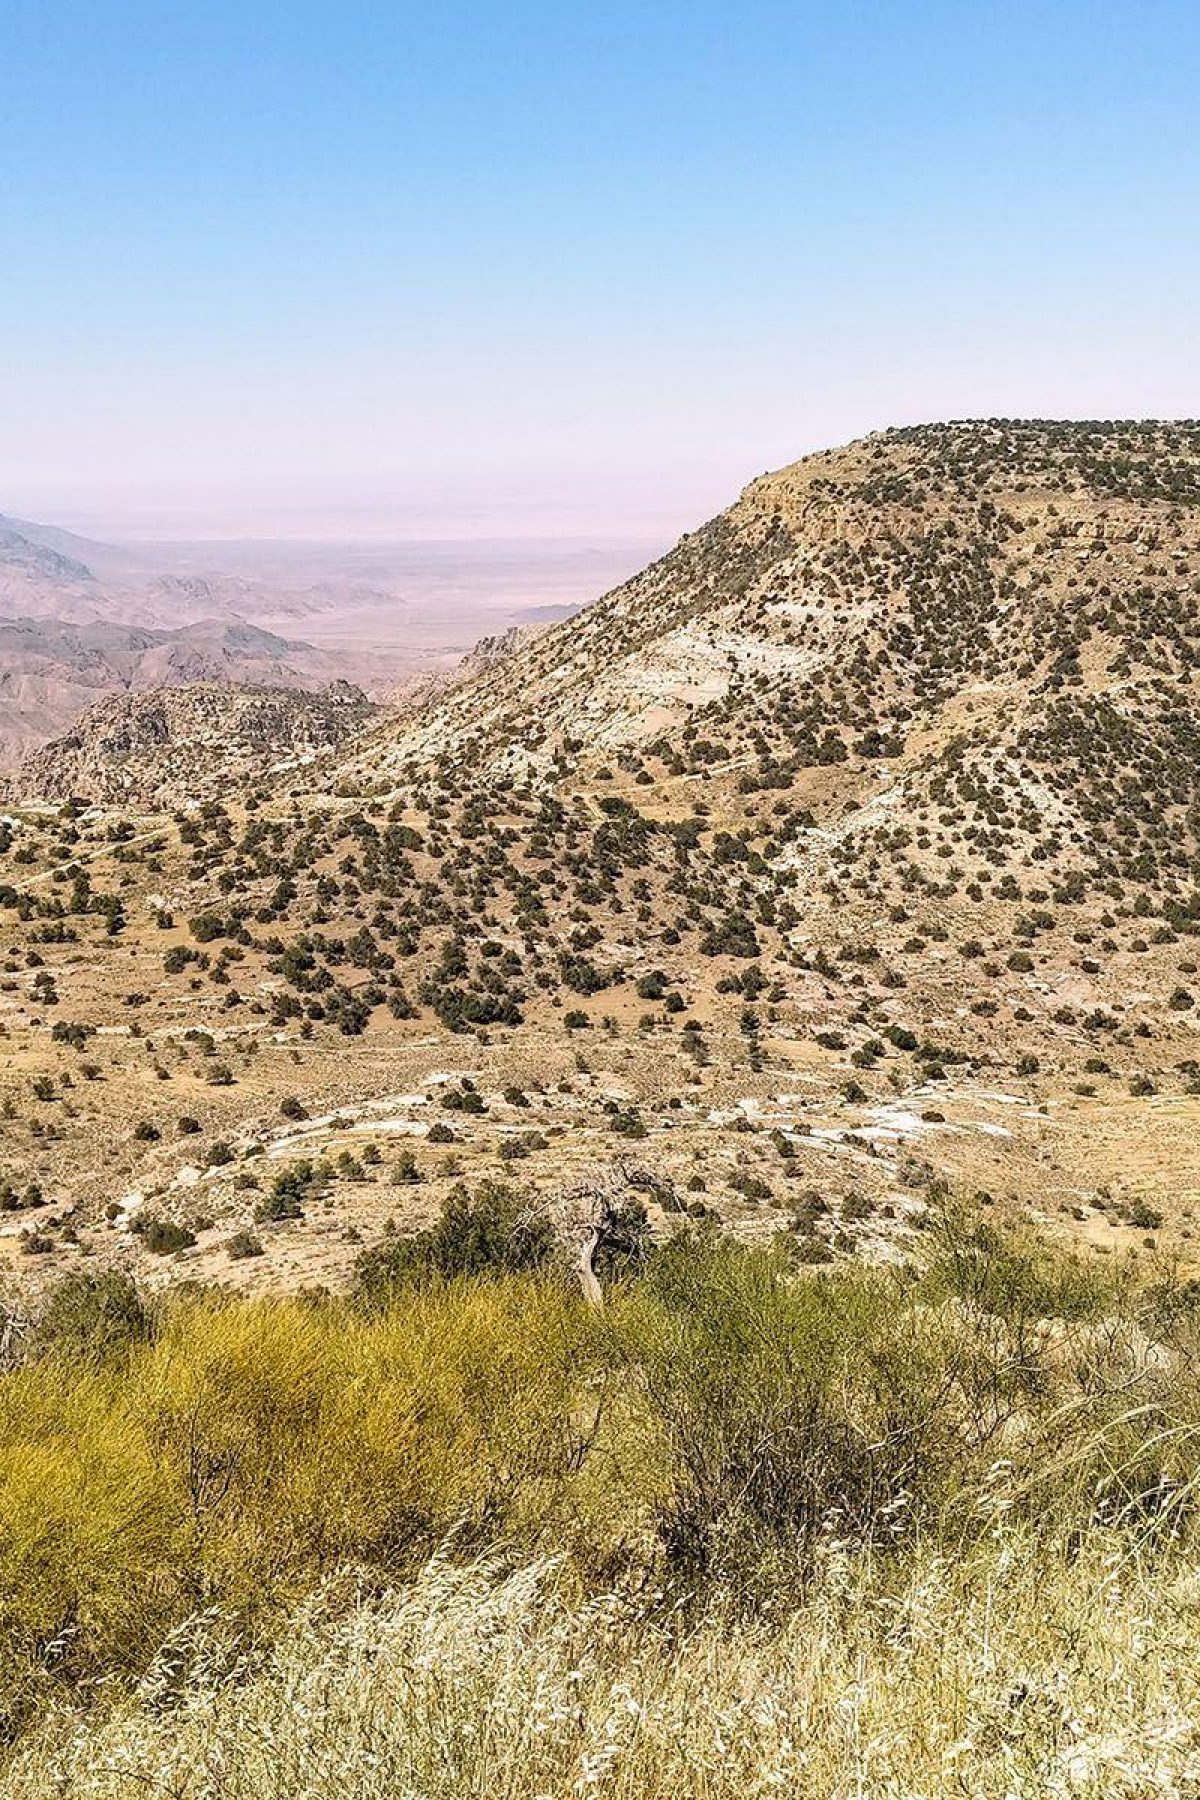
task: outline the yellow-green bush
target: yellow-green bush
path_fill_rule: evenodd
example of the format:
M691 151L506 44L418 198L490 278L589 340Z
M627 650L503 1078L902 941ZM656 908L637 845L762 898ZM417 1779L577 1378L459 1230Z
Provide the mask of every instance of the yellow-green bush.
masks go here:
M1196 1294L1178 1282L1089 1284L1076 1271L1030 1264L1026 1247L952 1226L923 1273L845 1268L797 1276L781 1257L691 1238L662 1251L597 1314L556 1281L532 1273L400 1291L391 1307L369 1311L351 1301L237 1300L193 1294L162 1303L150 1320L125 1297L102 1296L106 1335L93 1356L80 1356L71 1332L93 1300L70 1295L24 1365L0 1377L0 1673L11 1715L23 1714L49 1684L140 1670L174 1624L208 1607L259 1633L323 1579L350 1565L371 1582L401 1580L442 1544L455 1556L565 1552L584 1586L651 1576L678 1596L717 1590L744 1609L803 1592L832 1542L888 1554L971 1543L1004 1518L1066 1546L1097 1524L1129 1531L1141 1554L1188 1538L1200 1456L1200 1400L1194 1383Z
M340 1564L359 1561L395 1572L453 1533L465 1545L534 1533L567 1511L569 1490L579 1477L581 1434L591 1427L580 1406L596 1361L595 1330L588 1314L555 1288L512 1282L415 1294L393 1312L369 1318L337 1303L181 1301L167 1307L156 1339L97 1369L79 1371L51 1354L0 1381L0 1629L11 1672L45 1663L78 1674L111 1665L135 1666L174 1618L213 1601L250 1612L289 1597Z

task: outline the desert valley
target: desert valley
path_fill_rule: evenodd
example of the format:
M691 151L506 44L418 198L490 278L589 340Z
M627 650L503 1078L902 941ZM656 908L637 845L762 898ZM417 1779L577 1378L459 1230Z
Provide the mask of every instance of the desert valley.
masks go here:
M379 703L427 696L443 684L475 643L541 627L568 614L649 556L652 541L642 537L480 537L343 543L322 541L97 542L50 526L0 516L0 771L13 766L24 752L58 735L101 697L202 683L267 686L313 691L347 680Z

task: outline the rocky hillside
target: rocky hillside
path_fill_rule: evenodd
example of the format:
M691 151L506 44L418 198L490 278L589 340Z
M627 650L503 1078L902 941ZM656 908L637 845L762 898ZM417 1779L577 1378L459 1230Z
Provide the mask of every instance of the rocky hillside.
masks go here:
M902 766L932 733L962 731L973 745L1049 718L1062 730L1069 715L1111 705L1157 738L1171 683L1189 684L1200 604L1196 517L1200 427L997 424L893 431L756 480L731 510L683 540L670 555L581 616L547 632L501 670L398 740L389 767L443 744L461 746L479 766L546 768L560 751L585 759L641 753L665 775L715 775L732 764L765 773L790 791L813 769Z
M1005 992L1002 976L1052 969L1038 1019L1058 1029L1080 1001L1091 1012L1144 986L1129 965L1112 972L1121 915L1155 919L1169 933L1199 910L1196 665L1200 649L1200 426L993 423L890 432L759 479L733 507L627 586L484 674L356 765L365 787L423 782L430 762L484 793L528 781L531 791L637 823L670 891L677 860L694 870L692 893L704 892L688 935L721 935L721 908L754 917L787 961L817 940L856 937L855 956L894 984L937 991L939 1010L966 986L990 1014L1028 1013L1030 994Z
M88 710L65 736L31 753L22 763L12 783L13 794L47 800L81 798L92 804L162 806L255 782L314 777L316 765L364 729L377 712L358 688L337 681L321 693L279 688L200 683L108 697Z
M752 1237L785 1229L807 1258L894 1249L934 1184L1032 1210L1103 1248L1133 1229L1188 1251L1200 1189L1200 710L1200 425L983 422L888 432L765 477L658 563L581 614L481 660L472 678L411 716L380 715L309 766L291 712L242 724L203 710L179 728L116 709L95 740L27 764L24 792L106 799L98 816L26 806L3 829L9 1067L47 1076L52 1105L83 1041L104 1076L99 1033L137 1031L147 1060L105 1077L102 1114L83 1099L9 1137L22 1176L99 1207L104 1183L82 1171L79 1133L104 1133L129 1204L171 1211L220 1265L219 1232L247 1223L262 1176L238 1159L302 1149L328 1171L326 1225L280 1238L279 1281L343 1280L357 1244L425 1215L462 1174L515 1172L535 1187L575 1178L634 1143L643 1186ZM384 1136L436 1148L400 1158L387 1196L373 1190L358 1153ZM163 1113L185 1101L189 1145L174 1142Z
M177 628L161 629L94 618L75 623L60 618L0 618L0 767L13 765L23 752L60 734L103 694L205 682L319 689L344 674L345 660L306 643L280 637L240 619L207 619Z

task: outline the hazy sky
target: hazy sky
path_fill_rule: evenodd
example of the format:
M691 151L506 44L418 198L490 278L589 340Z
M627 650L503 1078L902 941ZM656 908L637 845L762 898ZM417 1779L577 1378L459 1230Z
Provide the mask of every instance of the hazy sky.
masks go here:
M754 0L422 0L0 0L0 357L0 508L113 531L638 530L698 522L761 469L891 421L994 414L1200 415L1200 0L901 0L758 3Z

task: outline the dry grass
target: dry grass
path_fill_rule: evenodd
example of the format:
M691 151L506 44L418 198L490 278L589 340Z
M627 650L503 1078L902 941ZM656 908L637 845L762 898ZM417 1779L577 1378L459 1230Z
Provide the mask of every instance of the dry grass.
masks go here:
M724 1621L716 1605L699 1623L635 1613L619 1595L581 1600L553 1561L510 1571L435 1561L408 1587L346 1607L344 1591L328 1590L309 1603L263 1666L229 1665L228 1636L211 1616L178 1633L139 1691L97 1726L52 1716L8 1773L8 1800L113 1800L140 1792L190 1800L550 1800L750 1800L778 1794L820 1800L920 1800L955 1794L1010 1800L1110 1800L1193 1795L1200 1780L1200 1587L1190 1564L1141 1568L1119 1545L1098 1541L1070 1564L1002 1529L959 1566L937 1556L914 1557L897 1581L829 1545L810 1598L772 1627Z
M371 1319L295 1301L233 1304L196 1300L169 1307L155 1340L87 1368L59 1351L0 1379L0 1649L6 1711L20 1716L51 1683L76 1683L141 1668L165 1633L195 1608L217 1603L248 1620L271 1613L348 1560L407 1570L452 1528L468 1544L522 1536L531 1509L540 1523L556 1517L573 1465L572 1398L587 1368L583 1312L555 1290L516 1284L410 1297L407 1306Z
M69 1296L0 1385L0 1628L10 1755L0 1787L16 1800L157 1793L180 1799L527 1797L893 1796L1194 1794L1200 1766L1192 1725L1200 1682L1196 1500L1200 1485L1195 1286L1048 1254L1027 1242L948 1217L921 1274L849 1269L799 1279L780 1258L698 1239L663 1252L598 1315L550 1280L522 1277L401 1289L385 1307L178 1297L147 1315L110 1308L102 1341L92 1295Z

